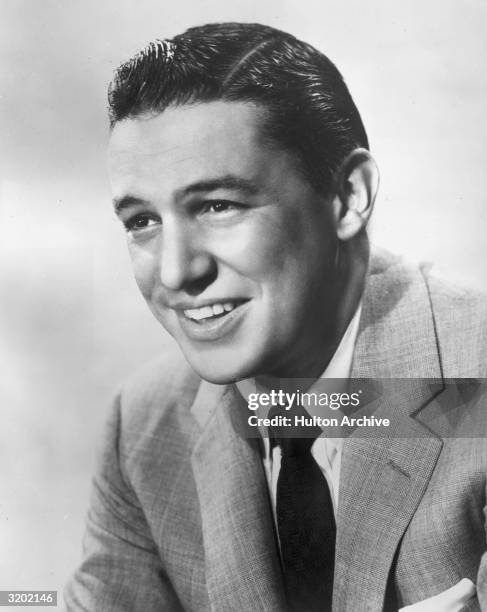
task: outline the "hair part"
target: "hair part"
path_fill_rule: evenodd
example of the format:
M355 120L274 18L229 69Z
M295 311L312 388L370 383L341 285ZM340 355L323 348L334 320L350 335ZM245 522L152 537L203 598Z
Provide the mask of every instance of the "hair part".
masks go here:
M265 109L267 119L264 123L262 137L292 152L312 185L321 192L327 193L342 162L352 150L358 147L369 148L368 140L361 118L340 72L325 55L291 35L270 27L257 24L221 23L191 28L170 40L155 40L116 70L108 95L110 127L125 119L147 114L159 114L169 107L217 100L253 103Z

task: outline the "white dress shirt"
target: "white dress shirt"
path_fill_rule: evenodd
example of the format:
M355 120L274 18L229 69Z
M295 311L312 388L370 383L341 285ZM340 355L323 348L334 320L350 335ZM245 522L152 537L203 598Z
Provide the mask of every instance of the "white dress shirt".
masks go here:
M350 375L354 350L358 332L361 309L360 303L344 334L336 351L319 380L308 389L308 393L323 391L322 379L343 379L344 387ZM342 452L344 439L320 437L316 439L312 446L311 452L327 481L333 502L335 517L337 512L339 493L339 482ZM263 462L270 494L275 522L276 522L276 508L277 482L280 469L281 457L281 451L278 445L273 447L272 452L268 437L263 437L264 447L264 455ZM237 387L244 398L248 399L249 395L256 391L255 381L250 379L237 382ZM336 383L333 390L336 391Z

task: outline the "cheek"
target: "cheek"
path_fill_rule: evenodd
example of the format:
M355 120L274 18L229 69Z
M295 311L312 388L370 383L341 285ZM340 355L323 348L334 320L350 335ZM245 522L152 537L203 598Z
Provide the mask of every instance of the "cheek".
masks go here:
M158 276L158 272L157 259L150 250L142 249L133 245L129 245L129 253L131 258L133 271L136 282L142 294L146 300L150 300L154 290Z
M227 234L223 232L214 238L212 250L216 257L230 266L244 276L256 281L260 281L272 279L277 282L282 272L288 270L296 256L294 245L302 243L295 225L282 218L276 218L271 215L260 215L250 222L243 224Z

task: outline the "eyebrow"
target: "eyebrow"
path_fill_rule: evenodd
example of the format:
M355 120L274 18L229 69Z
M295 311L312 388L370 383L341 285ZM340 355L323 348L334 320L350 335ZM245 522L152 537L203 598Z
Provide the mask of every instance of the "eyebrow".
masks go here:
M176 192L176 196L179 198L199 192L206 192L215 191L219 189L223 189L238 190L247 194L252 195L257 194L260 190L259 186L253 181L232 175L227 175L222 177L200 181L194 183Z
M175 192L176 199L181 199L186 196L202 192L209 192L221 189L237 190L248 195L255 195L261 191L259 187L255 182L232 175L227 175L219 178L204 180L193 183ZM124 210L135 206L146 205L150 203L146 200L132 195L127 195L122 197L113 199L113 204L115 212L118 216Z
M119 216L123 210L132 208L136 206L147 205L148 201L138 197L131 195L127 195L122 197L113 199L113 205L115 213Z

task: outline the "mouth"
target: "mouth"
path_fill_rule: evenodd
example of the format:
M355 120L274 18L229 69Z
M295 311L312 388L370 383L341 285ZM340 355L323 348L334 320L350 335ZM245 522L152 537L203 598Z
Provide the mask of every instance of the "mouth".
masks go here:
M236 330L244 318L250 300L246 299L238 299L211 303L198 308L192 308L177 311L180 325L187 337L193 340L206 342L219 340Z
M203 323L208 322L225 317L230 313L243 304L247 300L239 300L237 301L232 301L220 302L198 308L183 310L183 316L192 321Z

